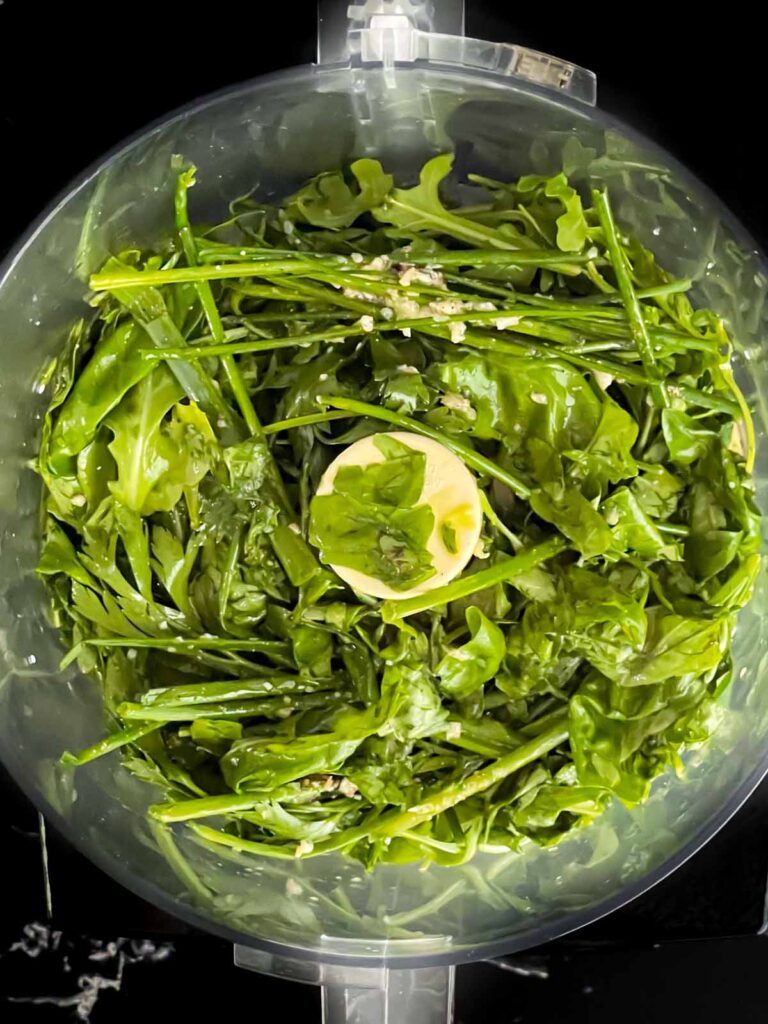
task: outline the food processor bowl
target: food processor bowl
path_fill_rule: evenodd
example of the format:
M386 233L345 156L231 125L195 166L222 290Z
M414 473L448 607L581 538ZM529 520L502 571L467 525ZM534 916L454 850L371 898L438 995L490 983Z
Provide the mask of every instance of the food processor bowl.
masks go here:
M39 219L11 253L0 275L0 637L0 756L22 788L61 833L115 879L164 910L236 943L239 964L326 985L326 1019L436 1021L449 1012L451 964L532 947L603 916L660 880L708 840L748 796L768 768L768 648L765 569L734 633L734 682L722 697L713 740L685 754L685 772L657 779L648 802L630 811L615 801L603 817L556 846L500 856L483 854L461 867L384 864L370 871L339 854L292 862L211 850L182 826L170 835L152 830L145 811L158 794L125 771L118 752L74 771L58 764L62 750L83 748L104 734L104 714L98 685L73 667L59 671L62 649L35 566L38 558L40 483L32 468L47 398L37 380L74 319L86 313L86 278L109 256L130 245L154 244L173 231L173 153L198 165L198 184L190 198L194 221L221 220L231 199L251 191L258 200L285 196L311 176L364 156L375 157L401 182L413 181L427 157L453 150L457 181L470 171L498 178L565 172L580 185L607 186L620 224L654 250L666 270L694 281L696 298L726 319L737 342L736 375L756 415L758 506L765 507L768 466L765 347L766 273L756 244L717 199L670 155L593 106L595 78L583 69L519 47L462 38L462 3L427 4L405 0L351 4L322 3L320 62L261 78L193 103L150 127L85 172Z

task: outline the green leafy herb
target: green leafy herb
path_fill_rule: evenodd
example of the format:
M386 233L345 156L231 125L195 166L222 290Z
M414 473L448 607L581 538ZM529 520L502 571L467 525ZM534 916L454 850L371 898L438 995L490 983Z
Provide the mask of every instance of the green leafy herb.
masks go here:
M180 879L199 899L219 899L217 885L201 879L166 827L173 822L218 858L273 857L275 871L288 871L295 859L340 850L371 869L379 862L463 864L478 852L515 854L528 841L548 846L595 820L613 796L630 806L645 798L659 773L680 767L685 745L706 741L732 670L729 645L737 612L749 599L760 573L761 523L753 498L754 427L728 361L732 341L716 312L693 308L689 280L674 280L616 218L606 191L589 197L574 186L588 154L570 139L563 173L500 182L470 174L456 205L450 153L432 158L409 188L368 158L317 176L278 206L236 199L225 222L196 228L187 207L196 172L176 157L175 238L152 251L125 250L92 277L94 318L75 325L45 377L51 391L36 464L44 485L40 565L70 663L99 677L108 723L104 740L61 760L73 767L119 750L128 771L160 793L150 815L151 835ZM460 458L476 480L485 517L481 544L460 576L438 585L428 541L456 555L460 526L424 503L426 456L385 431L392 428L429 438ZM377 459L337 470L329 491L319 483L341 448L371 434ZM348 588L332 567L353 569L386 584L396 595L383 602ZM292 919L315 928L310 902L290 900ZM251 896L232 896L238 916L254 913ZM448 885L429 904L437 909L455 895ZM409 920L400 915L387 924L406 933ZM482 898L501 899L484 877Z

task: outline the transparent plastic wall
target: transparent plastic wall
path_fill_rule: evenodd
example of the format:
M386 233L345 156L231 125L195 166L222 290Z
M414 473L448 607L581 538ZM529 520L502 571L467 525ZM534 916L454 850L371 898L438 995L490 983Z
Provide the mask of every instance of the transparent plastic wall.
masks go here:
M666 156L589 109L508 80L418 66L397 71L392 85L381 72L304 69L257 82L176 115L129 145L76 185L13 255L0 287L0 619L2 658L0 689L0 755L30 796L81 850L140 895L208 929L246 943L284 947L326 960L458 960L524 947L584 923L636 894L696 848L743 800L765 771L768 730L764 578L737 629L735 683L724 699L718 731L710 746L687 755L685 777L666 776L655 785L650 802L630 813L616 804L602 820L556 848L500 857L481 856L462 868L382 866L370 873L338 856L286 863L211 852L182 830L175 837L183 862L160 849L143 812L158 795L124 772L116 755L73 773L56 765L60 752L94 742L104 728L98 687L72 669L59 673L60 645L47 622L43 590L33 573L37 555L39 484L31 469L46 398L35 386L40 370L62 343L69 322L85 312L83 279L109 254L127 245L156 242L173 227L171 155L179 152L199 167L199 183L191 197L194 218L222 217L229 199L252 190L259 199L284 194L311 175L364 155L376 156L403 181L413 179L429 154L454 149L458 179L469 170L496 177L564 170L579 184L608 183L620 221L652 246L672 273L694 278L699 296L729 320L742 348L738 374L758 413L760 504L766 503L765 374L766 283L757 254L717 202Z

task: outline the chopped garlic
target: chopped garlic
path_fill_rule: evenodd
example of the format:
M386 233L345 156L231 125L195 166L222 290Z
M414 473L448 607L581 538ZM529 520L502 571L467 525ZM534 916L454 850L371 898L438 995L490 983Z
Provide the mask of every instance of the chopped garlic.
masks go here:
M475 557L481 560L487 559L489 556L489 552L486 548L481 538L474 547L473 553Z
M504 330L519 324L521 318L517 316L510 316L508 317L499 317L494 320L494 324L498 330Z
M339 785L339 792L343 795L350 798L354 797L358 793L358 788L352 781L345 777L341 781Z
M402 335L406 338L411 338L412 334L412 329L409 327L405 327L407 328L402 328L401 331Z
M471 305L456 299L444 299L430 302L427 308L433 314L455 315L467 310Z
M419 370L414 366L406 364L401 364L396 367L397 371L403 374L412 375L419 375Z
M449 330L451 341L457 344L464 340L467 328L465 322L451 322L449 326Z
M534 392L529 396L534 403L543 405L547 404L548 400L546 394Z
M361 329L365 332L371 332L374 327L374 321L371 315L366 314L360 317L359 322Z
M404 265L405 269L401 273L399 277L399 283L405 287L410 286L414 281L431 287L442 288L446 287L443 275L438 271L428 268L421 268L410 265Z
M476 418L476 413L468 399L460 395L450 392L442 396L440 400L442 404L448 408L462 413L473 419Z
M391 261L389 257L385 255L379 255L370 260L367 265L366 269L374 271L385 271L389 269Z
M383 300L380 296L361 290L345 287L344 287L341 292L345 297L367 302L378 305L382 304Z
M313 851L314 847L313 841L303 840L297 845L295 852L295 857L300 857Z
M361 253L355 252L351 254L351 258L352 262L356 264L360 264L364 262L364 257Z
M593 371L593 375L596 382L603 391L606 391L613 381L614 379L612 375L606 372L600 371Z
M448 724L445 735L448 740L458 739L461 735L462 727L460 722L452 722Z

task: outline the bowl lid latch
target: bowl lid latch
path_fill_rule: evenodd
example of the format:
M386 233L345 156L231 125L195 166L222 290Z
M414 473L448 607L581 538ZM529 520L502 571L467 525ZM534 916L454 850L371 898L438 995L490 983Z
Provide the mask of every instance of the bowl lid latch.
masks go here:
M464 34L464 0L343 0L319 0L318 63L326 66L383 67L387 80L394 84L395 67L420 63L458 67L508 78L517 78L590 105L596 103L596 77L593 72L567 61L514 43L485 41L468 37Z

